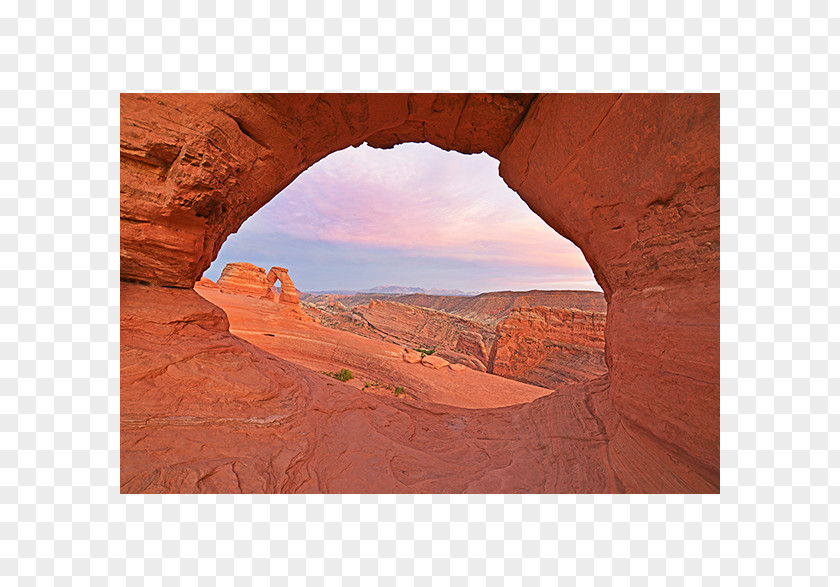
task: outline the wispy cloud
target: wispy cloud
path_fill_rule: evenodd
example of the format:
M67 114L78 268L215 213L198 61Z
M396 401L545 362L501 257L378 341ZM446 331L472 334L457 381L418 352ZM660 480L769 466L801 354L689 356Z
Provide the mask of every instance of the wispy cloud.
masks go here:
M518 269L531 268L556 281L561 274L595 283L581 252L538 218L498 175L498 161L484 154L467 156L443 151L427 144L404 144L388 150L373 149L365 145L335 153L312 166L242 226L238 234L230 238L240 246L279 234L295 239L339 247L343 251L379 249L414 258L435 258L468 264L501 265Z

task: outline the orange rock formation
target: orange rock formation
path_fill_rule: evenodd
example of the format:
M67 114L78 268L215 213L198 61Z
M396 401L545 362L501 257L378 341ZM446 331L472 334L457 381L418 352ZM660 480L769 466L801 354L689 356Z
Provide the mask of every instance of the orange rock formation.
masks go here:
M121 489L125 492L461 492L719 492L719 376L720 106L718 94L149 94L121 94ZM479 410L412 404L360 392L271 354L231 334L224 313L191 290L230 233L308 167L331 152L367 141L374 148L419 140L465 153L486 152L500 161L500 175L543 220L582 249L609 304L605 330L607 375L589 383L572 385L525 405Z
M228 263L224 268L217 282L219 289L226 293L244 295L263 299L276 300L276 295L272 288L274 280L269 280L264 269L250 263L242 262Z
M281 267L272 267L266 275L265 269L246 262L227 263L217 283L220 291L230 294L242 295L269 300L279 303L287 312L304 321L311 321L310 317L301 309L296 289L286 269ZM273 286L278 279L281 284L280 294L276 293Z
M539 307L514 309L498 326L489 362L489 371L493 374L551 388L563 384L589 380L605 374L607 370L604 361L604 333L606 314L576 310Z

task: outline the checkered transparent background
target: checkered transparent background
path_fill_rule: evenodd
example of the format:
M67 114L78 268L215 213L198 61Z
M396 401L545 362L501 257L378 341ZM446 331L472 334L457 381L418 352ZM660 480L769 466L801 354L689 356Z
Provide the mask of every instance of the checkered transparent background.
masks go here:
M293 584L360 585L379 575L381 584L460 585L556 584L556 578L577 576L582 584L801 584L826 585L840 574L838 512L838 365L840 307L830 294L840 284L839 85L840 5L834 2L713 2L597 3L429 2L129 2L55 3L11 0L0 4L0 410L0 572L0 584L149 585L268 584L271 576ZM719 496L125 496L119 494L118 180L119 91L295 91L329 90L722 91L722 490Z

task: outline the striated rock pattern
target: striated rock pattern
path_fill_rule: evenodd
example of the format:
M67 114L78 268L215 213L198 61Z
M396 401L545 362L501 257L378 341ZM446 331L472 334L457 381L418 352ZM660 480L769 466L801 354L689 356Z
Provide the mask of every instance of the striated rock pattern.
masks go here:
M416 348L449 350L473 357L486 367L488 355L485 348L482 352L484 337L491 340L494 334L492 330L478 323L441 312L389 301L371 300L367 307L359 306L354 311L361 315L369 326L385 340ZM467 340L472 340L472 344L462 345Z
M422 355L414 350L406 353L404 347L380 340L374 340L351 333L327 328L312 322L304 322L277 310L277 304L267 300L222 293L217 290L196 288L197 292L206 300L223 309L230 323L230 332L273 354L319 373L326 371L335 373L343 369L350 369L355 377L347 383L364 393L377 393L393 396L395 388L402 387L410 399L428 405L432 403L469 408L491 408L525 403L548 394L551 390L491 375L474 370L456 376L448 370L430 369L403 360L404 354L420 363ZM366 380L371 385L364 387Z
M243 295L273 301L279 304L282 311L294 315L298 320L309 321L313 319L301 309L295 286L288 274L288 270L281 267L272 267L267 274L263 268L245 262L227 263L217 283L219 290L227 294ZM279 280L281 284L281 290L278 294L274 288L274 283Z
M122 493L525 493L598 493L662 491L680 493L715 489L698 477L675 470L669 455L654 441L627 429L610 405L606 378L567 388L527 404L482 410L436 405L430 409L395 397L371 395L282 359L230 333L226 314L192 290L121 284L121 413L120 488ZM407 370L431 371L417 365L406 365ZM168 341L166 353L161 352L161 340ZM450 373L453 378L463 378L466 373Z
M482 372L487 372L487 364L474 356L443 348L445 349L437 349L434 354L450 362L450 363L459 364L474 370Z
M514 309L498 326L489 363L489 371L493 374L549 388L568 383L589 380L605 374L607 370L604 361L604 332L606 315L602 313L540 307Z
M123 288L150 286L142 296L123 295L121 310L121 479L123 492L190 491L577 491L718 492L720 464L720 97L716 94L121 94L120 161L120 253ZM465 153L486 152L500 160L500 175L544 221L581 248L610 306L605 327L607 377L539 399L525 406L464 413L421 410L325 387L321 380L225 332L223 322L191 288L216 256L226 237L305 169L331 152L364 142L384 149L400 142L423 141ZM171 304L163 311L143 310L157 295Z
M591 291L557 290L532 290L520 292L509 291L489 292L471 296L451 296L420 294L394 295L363 293L348 296L337 294L306 295L305 299L308 303L321 307L334 303L340 303L349 308L361 305L368 305L371 299L389 301L441 311L495 327L513 308L539 306L562 308L575 308L588 311L606 312L607 306L603 293Z
M273 282L267 278L265 270L250 263L242 262L228 263L224 268L217 282L219 289L226 293L241 295L247 295L253 297L272 300L277 298L272 288Z
M281 290L277 297L278 301L282 304L290 304L299 307L299 298L295 286L288 273L288 269L280 267L272 267L267 274L267 279L273 286L276 281L279 281L281 285Z
M446 313L379 299L369 299L366 307L358 305L349 310L339 302L333 301L314 306L307 302L304 311L325 326L350 332L376 340L383 340L413 348L436 349L438 355L481 371L485 371L489 355L483 340L493 341L494 332L489 326Z
M458 338L455 344L455 350L477 358L486 366L489 360L489 354L485 345L485 338L480 334L473 331L464 330L459 333Z
M425 366L436 369L439 369L450 365L449 361L444 359L439 356L433 355L424 355L421 360L421 363Z
M218 288L217 284L208 278L202 276L198 282L197 281L196 286L203 287Z
M720 108L719 95L658 94L549 94L538 97L500 157L500 174L542 219L581 248L606 296L609 307L605 332L611 398L623 420L689 456L695 468L719 475L720 443Z
M393 301L438 310L494 326L516 308L540 306L556 308L575 308L588 311L606 312L607 306L602 292L561 290L555 291L532 290L521 292L505 291L484 293L473 296L435 296L423 294L416 294L400 296Z

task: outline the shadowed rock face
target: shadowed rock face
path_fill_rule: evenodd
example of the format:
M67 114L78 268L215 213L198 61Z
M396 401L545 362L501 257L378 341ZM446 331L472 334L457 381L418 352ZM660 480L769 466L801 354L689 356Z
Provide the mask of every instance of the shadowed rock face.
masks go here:
M121 321L122 434L121 471L123 491L702 491L719 491L719 96L710 94L548 95L381 94L157 95L121 94L121 278L124 282ZM232 336L223 321L190 289L215 257L225 238L306 168L331 152L366 141L376 148L417 140L466 153L485 151L500 160L500 175L542 219L581 248L609 303L605 332L608 376L590 384L574 386L516 409L467 411L395 407L383 399L329 392L304 371ZM178 316L145 305L148 300L175 295L182 288Z

